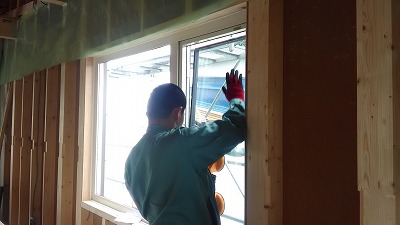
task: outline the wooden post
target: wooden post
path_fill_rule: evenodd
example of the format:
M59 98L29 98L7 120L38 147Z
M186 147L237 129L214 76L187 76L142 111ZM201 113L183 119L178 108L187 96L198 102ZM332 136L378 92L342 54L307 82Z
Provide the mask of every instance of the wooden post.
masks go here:
M60 72L61 70L59 65L57 65L48 69L46 79L46 90L45 113L45 129L44 138L46 147L45 148L43 168L43 189L42 212L42 225L52 225L56 224L57 192L57 178L58 172L57 161L59 148L58 147L59 112L60 88Z
M59 211L57 219L57 224L67 225L71 225L75 224L76 190L77 161L78 147L78 111L79 107L78 103L79 95L79 85L80 61L73 61L62 65L61 80L61 93L60 116L60 149L59 162L58 209Z
M22 98L22 122L21 135L22 139L21 154L20 181L20 197L21 201L20 208L20 217L19 224L29 224L30 220L31 186L31 159L32 141L31 137L32 115L32 105L33 83L33 74L23 77Z
M46 74L46 70L43 70L34 74L33 97L33 106L32 135L33 142L32 163L32 186L31 184L32 202L31 207L32 211L31 215L35 224L42 224L41 211L42 213L42 204L43 170L44 139L44 130L45 102Z
M21 122L22 100L22 80L17 80L19 81L14 81L13 88L13 107L12 130L12 137L11 160L11 164L10 179L11 177L10 186L10 202L9 225L19 225L20 205L20 161L21 153L20 155L21 141Z
M357 0L357 74L358 78L357 85L357 125L358 132L357 136L358 146L358 188L360 192L361 225L396 225L400 223L399 192L398 192L400 170L399 165L400 137L400 117L399 113L400 101L399 65L400 27L400 2L395 0L384 0L380 1L368 0Z
M261 1L249 0L247 18L247 73L246 103L248 130L248 135L246 143L247 154L246 163L246 224L265 224L282 225L283 221L282 150L282 123L283 67L283 0Z

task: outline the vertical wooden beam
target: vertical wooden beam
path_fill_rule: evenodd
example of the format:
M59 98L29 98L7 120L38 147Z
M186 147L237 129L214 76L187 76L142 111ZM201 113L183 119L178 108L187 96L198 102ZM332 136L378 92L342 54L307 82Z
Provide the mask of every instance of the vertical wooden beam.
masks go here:
M396 209L396 223L399 223L400 211L400 147L400 1L392 1L392 27L393 31L392 44L393 53L392 57L393 63L393 108L394 117L393 121L394 153L394 180L395 185Z
M80 77L79 85L80 89L79 93L79 106L78 145L79 149L78 154L77 185L76 204L76 216L77 214L76 223L78 224L84 219L79 217L84 214L81 211L81 202L90 199L91 169L92 130L92 122L94 106L93 103L94 96L93 77L93 64L94 66L93 58L89 58L81 61L80 68Z
M13 91L13 84L9 83L10 96L9 96L8 100L10 103L10 107L9 111L6 115L4 123L5 123L4 132L4 159L4 172L3 185L4 187L2 201L3 199L2 208L2 216L1 220L5 223L8 224L9 217L10 193L10 187L11 157L12 135L12 113Z
M44 160L43 171L43 189L42 212L42 225L52 225L56 224L57 194L57 177L58 173L57 160L59 150L58 145L59 114L60 88L60 72L61 70L59 65L57 65L48 69L46 79L45 123L45 131L44 138L46 147L43 159Z
M62 65L61 82L60 118L60 144L59 171L58 208L60 212L57 220L57 224L67 225L71 225L75 224L76 190L77 161L78 147L78 128L79 96L79 85L80 61L72 61Z
M33 106L32 135L33 142L32 163L32 187L31 191L32 195L32 217L35 224L42 224L42 220L41 216L42 210L43 167L44 141L44 124L45 108L45 104L46 70L43 70L34 74L33 97Z
M246 168L246 224L267 224L282 225L283 221L282 152L282 120L283 70L282 66L283 62L283 0L261 1L249 0L247 18L247 44L246 103L248 128Z
M360 192L361 204L360 208L361 224L366 225L380 224L385 225L394 225L400 223L399 209L396 209L396 204L399 205L398 187L399 175L399 104L399 50L399 2L395 0L383 0L378 2L373 0L357 0L357 74L358 78L357 93L357 125L358 132L357 136L358 146L358 188Z
M10 175L11 179L10 184L10 202L9 225L19 225L20 203L20 162L21 134L21 122L22 100L22 80L17 80L19 81L14 81L13 88L13 107L12 130L12 138L11 161L11 168Z
M29 224L30 219L31 187L31 157L32 141L31 137L32 115L32 105L33 83L33 74L23 77L22 98L22 122L21 135L22 139L21 154L20 181L20 197L21 201L20 206L20 224Z

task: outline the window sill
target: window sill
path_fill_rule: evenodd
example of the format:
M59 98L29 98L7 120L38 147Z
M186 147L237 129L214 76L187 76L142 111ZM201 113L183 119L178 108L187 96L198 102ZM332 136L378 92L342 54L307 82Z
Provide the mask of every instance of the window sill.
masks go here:
M128 224L132 224L149 225L142 218L137 210L133 210L126 212L121 212L95 201L91 200L87 201L83 201L81 204L81 207L107 220L119 225Z

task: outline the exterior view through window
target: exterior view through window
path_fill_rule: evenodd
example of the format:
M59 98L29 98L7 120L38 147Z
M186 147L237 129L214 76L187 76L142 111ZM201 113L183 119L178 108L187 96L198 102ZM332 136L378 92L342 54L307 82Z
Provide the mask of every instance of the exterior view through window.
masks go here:
M230 33L209 35L182 41L156 48L143 46L144 51L119 58L106 60L97 62L96 99L95 151L93 155L92 178L92 199L96 201L121 211L136 208L125 186L124 179L125 162L132 148L136 144L146 131L148 123L146 112L148 99L152 90L160 84L178 81L188 99L185 126L197 125L221 118L222 114L227 110L229 104L221 90L225 80L225 74L233 68L237 69L243 76L243 84L245 88L246 60L245 56L246 50L245 31L231 28ZM216 191L223 196L225 203L225 210L221 218L222 225L237 225L244 224L245 206L245 144L242 143L225 156L225 164L222 170L214 173L216 177ZM178 74L171 74L171 71L178 71Z
M187 65L183 66L189 81L190 102L191 108L189 119L189 125L200 124L222 118L222 114L228 109L228 103L221 89L225 82L225 74L233 68L237 69L243 76L243 81L245 81L245 53L245 32L236 33L185 45L182 50L187 57ZM225 203L225 210L221 218L222 225L233 225L244 224L245 186L245 145L242 143L225 156L225 167L219 172L215 172L216 178L216 191L223 196Z
M124 175L125 161L132 148L144 134L147 128L147 118L146 113L147 101L153 88L161 84L170 82L170 46L166 46L156 49L110 61L99 65L99 82L97 124L97 148L96 155L95 194L116 203L131 207L133 206L133 201L125 186L124 179Z

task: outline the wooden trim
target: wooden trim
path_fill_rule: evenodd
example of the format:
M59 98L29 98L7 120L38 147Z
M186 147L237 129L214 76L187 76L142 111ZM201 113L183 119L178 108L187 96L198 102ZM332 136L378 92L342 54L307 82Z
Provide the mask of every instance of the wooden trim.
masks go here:
M44 135L45 147L45 152L43 158L44 161L43 166L43 193L42 208L42 225L52 225L56 224L57 194L57 176L58 172L57 163L59 147L58 144L59 114L60 98L60 72L61 70L59 65L57 65L48 69L46 77L45 123L45 131Z
M59 164L58 207L60 211L57 218L57 224L70 225L75 224L76 190L77 161L78 145L78 128L79 92L80 61L73 61L64 64L61 75L61 94L60 117L60 138L60 157Z
M373 0L357 0L357 111L357 131L358 169L358 189L360 193L361 225L388 224L400 224L399 211L395 204L399 205L399 199L396 181L399 181L399 123L399 60L398 56L399 36L399 21L394 19L399 19L400 10L398 1L392 0L384 0L377 2Z
M246 94L248 133L246 144L247 153L246 160L246 224L266 224L283 225L283 194L282 143L283 139L282 128L283 124L282 120L283 72L283 0L261 1L249 0L247 10L247 53Z
M31 193L31 167L32 141L31 137L32 121L32 108L33 86L33 74L23 77L22 96L22 122L21 133L22 141L21 150L20 183L20 197L21 201L20 206L20 213L19 224L29 224L30 220Z
M14 81L13 88L13 107L12 130L12 137L11 160L11 166L10 179L11 177L10 186L10 204L9 223L10 225L19 224L20 194L20 161L21 153L20 155L21 139L21 122L22 100L22 80L17 80L19 81Z

